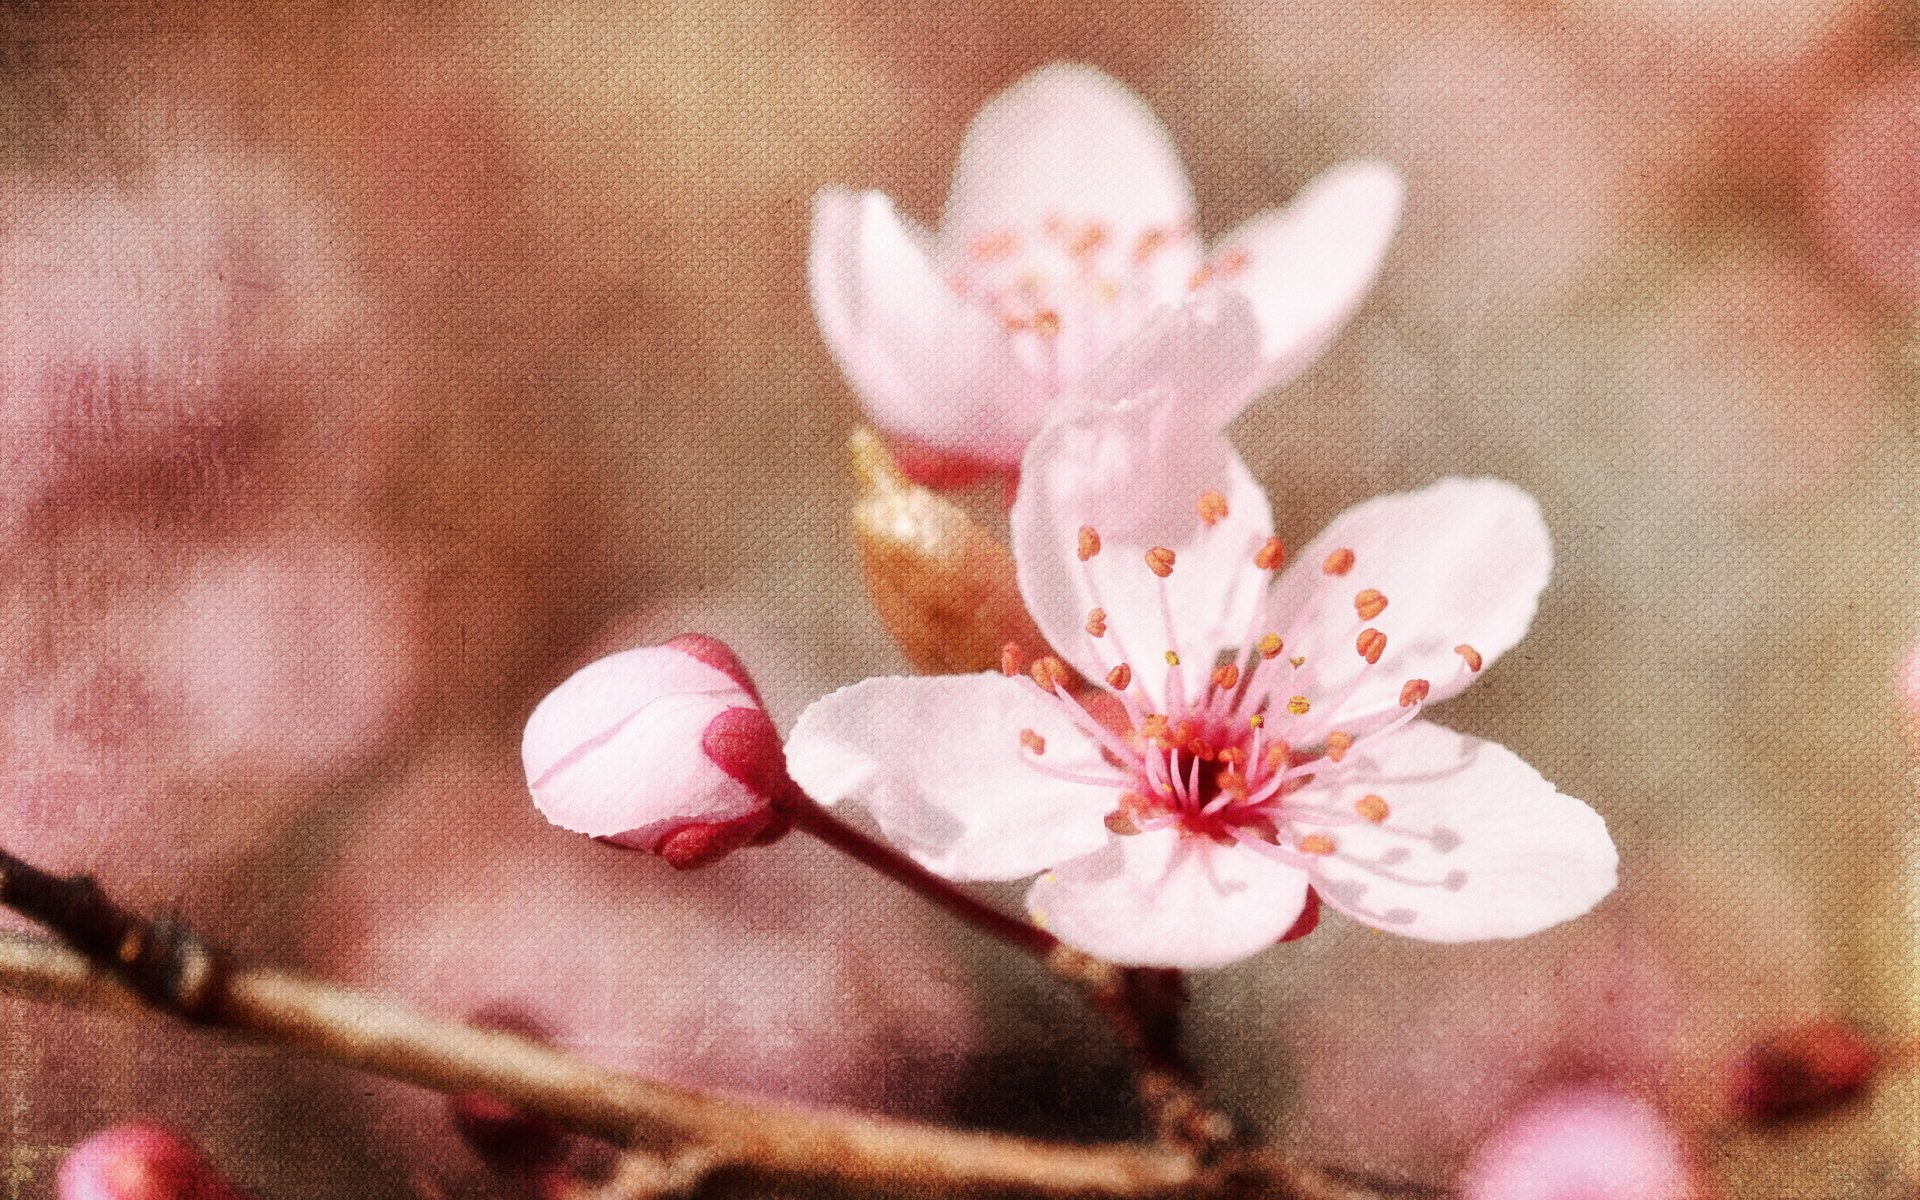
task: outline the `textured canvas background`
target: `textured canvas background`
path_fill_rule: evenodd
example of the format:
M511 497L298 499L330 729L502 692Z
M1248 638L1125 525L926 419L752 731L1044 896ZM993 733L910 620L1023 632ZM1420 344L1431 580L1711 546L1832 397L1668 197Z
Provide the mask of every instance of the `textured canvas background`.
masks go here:
M853 492L843 441L860 414L816 336L803 285L810 200L828 182L881 188L933 219L965 120L991 92L1054 57L1094 62L1142 92L1189 160L1205 235L1221 232L1343 158L1384 157L1410 180L1405 225L1367 307L1305 379L1255 405L1234 432L1295 544L1352 501L1455 473L1500 473L1542 498L1559 556L1534 634L1444 719L1505 742L1607 817L1622 851L1622 888L1591 919L1511 946L1425 947L1342 926L1199 981L1195 1030L1226 1099L1284 1141L1326 1160L1440 1182L1507 1107L1549 1080L1600 1076L1657 1099L1696 1129L1715 1129L1725 1057L1779 1021L1836 1011L1894 1039L1916 1035L1917 827L1897 668L1918 633L1914 324L1920 281L1920 63L1914 14L1891 4L1781 1L1070 6L1018 3L751 3L638 5L0 4L0 840L23 855L99 874L132 899L176 905L239 947L458 1010L512 997L586 1054L694 1082L1071 1136L1125 1133L1118 1064L1098 1031L1036 977L797 840L687 877L555 833L525 803L516 744L532 702L595 650L699 627L738 646L784 724L815 694L900 664L867 609L843 518ZM263 1196L497 1195L419 1096L204 1038L0 1001L0 1197L45 1197L60 1149L103 1122L145 1111L188 1125ZM1913 1090L1896 1080L1868 1107L1790 1135L1707 1137L1739 1196L1911 1196Z

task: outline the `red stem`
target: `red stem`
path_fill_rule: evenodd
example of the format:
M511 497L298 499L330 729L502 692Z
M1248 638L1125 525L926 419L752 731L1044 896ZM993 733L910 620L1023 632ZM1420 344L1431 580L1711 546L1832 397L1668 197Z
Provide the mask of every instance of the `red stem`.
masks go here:
M1045 962L1060 944L1054 936L1025 921L1012 917L986 904L933 873L899 851L872 838L844 822L795 787L791 795L782 798L782 807L796 827L926 898L959 919Z

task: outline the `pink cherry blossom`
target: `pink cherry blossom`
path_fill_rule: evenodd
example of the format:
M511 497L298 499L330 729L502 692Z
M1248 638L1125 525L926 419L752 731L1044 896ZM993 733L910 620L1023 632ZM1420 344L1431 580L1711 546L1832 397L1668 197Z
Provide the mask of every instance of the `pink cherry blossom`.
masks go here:
M1693 1195L1683 1145L1669 1124L1647 1104L1610 1089L1588 1086L1568 1089L1539 1099L1515 1115L1478 1151L1466 1169L1459 1190L1463 1200L1684 1200Z
M998 470L1016 466L1026 444L1088 372L1142 331L1154 311L1208 295L1244 296L1259 326L1259 365L1220 406L1229 418L1257 394L1299 374L1356 306L1376 273L1398 219L1403 186L1393 169L1376 162L1347 162L1316 179L1285 209L1259 213L1228 233L1207 256L1196 237L1191 187L1165 130L1138 98L1115 80L1086 66L1054 64L1035 71L986 104L965 135L940 230L929 234L900 217L886 195L828 187L816 200L808 275L823 337L876 423L907 448Z
M1028 447L1011 522L1021 590L1052 650L1020 676L1017 650L1006 674L872 679L827 696L801 715L787 748L794 780L823 803L860 799L888 837L933 870L954 879L1016 879L1044 871L1027 896L1033 916L1067 942L1116 963L1217 966L1254 953L1287 933L1313 890L1351 919L1433 942L1523 936L1586 912L1614 887L1616 856L1602 820L1503 747L1419 719L1426 705L1455 694L1524 635L1550 571L1550 539L1535 501L1504 481L1456 479L1366 502L1341 515L1286 568L1265 495L1211 419L1261 366L1259 328L1242 302L1233 302L1175 313L1096 374L1078 417L1046 428Z
M678 868L705 865L742 845L779 836L786 827L771 798L786 785L779 738L743 668L723 643L688 633L659 646L637 648L605 657L580 670L544 699L528 720L521 753L536 806L553 824L619 845L661 855Z

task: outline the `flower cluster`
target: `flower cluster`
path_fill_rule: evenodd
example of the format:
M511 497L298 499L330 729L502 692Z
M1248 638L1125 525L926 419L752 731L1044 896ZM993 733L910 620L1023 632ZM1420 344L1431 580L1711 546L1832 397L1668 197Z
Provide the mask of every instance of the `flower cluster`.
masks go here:
M1537 504L1497 479L1454 479L1353 507L1298 553L1287 554L1262 488L1221 431L1254 395L1297 372L1360 299L1397 220L1401 185L1387 167L1358 163L1329 172L1287 210L1255 217L1204 257L1195 239L1188 186L1162 128L1123 87L1084 67L1046 67L989 103L969 130L939 235L911 229L882 195L825 191L816 208L810 283L824 336L875 420L926 474L1019 466L1010 526L1019 592L1045 645L1008 643L999 673L869 679L819 700L798 719L778 764L779 744L737 664L666 648L631 651L588 668L542 705L527 729L527 769L536 798L555 823L694 865L783 830L782 796L864 804L887 838L929 870L953 880L1027 879L1032 918L1066 943L1117 964L1219 967L1312 928L1322 903L1366 925L1436 942L1522 936L1585 913L1615 886L1616 853L1602 820L1503 747L1426 721L1425 708L1459 692L1523 637L1551 571L1551 542ZM720 722L752 731L714 747Z

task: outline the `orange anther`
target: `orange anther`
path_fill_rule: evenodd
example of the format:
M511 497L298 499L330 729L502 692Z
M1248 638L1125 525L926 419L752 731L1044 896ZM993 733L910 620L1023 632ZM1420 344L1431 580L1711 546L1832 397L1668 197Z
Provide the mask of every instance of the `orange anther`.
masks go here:
M1124 806L1114 810L1105 815L1103 822L1108 831L1118 836L1131 836L1139 833L1140 829L1134 817Z
M1230 691L1237 687L1240 677L1240 670L1237 665L1229 663L1216 667L1212 673L1211 678L1214 685L1223 691Z
M1162 714L1154 713L1149 715L1141 722L1140 731L1143 738L1149 741L1162 742L1166 740L1168 732L1168 718Z
M1162 227L1155 226L1142 230L1131 253L1135 265L1143 265L1170 240L1168 232Z
M1277 537L1269 537L1255 553L1253 560L1256 567L1262 570L1271 571L1279 570L1285 560L1285 550L1281 539Z
M1115 691L1124 692L1129 688L1132 681L1132 670L1129 664L1121 663L1112 669L1105 678L1107 682Z
M1358 799L1354 805L1355 812L1369 822L1378 824L1386 820L1390 811L1386 802L1381 796L1374 794L1367 794Z
M1262 755L1262 764L1269 771L1280 769L1286 765L1291 755L1290 746L1284 742L1276 742L1268 746Z
M1107 630L1107 615L1104 608L1096 607L1090 610L1085 625L1085 629L1089 636L1096 638L1103 637Z
M1227 517L1229 513L1228 502L1223 493L1216 489L1207 489L1199 495L1196 506L1198 514L1206 526L1211 527Z
M1213 266L1209 264L1203 264L1194 271L1188 281L1188 290L1196 290L1203 286L1211 280L1215 272Z
M1233 276L1244 271L1251 259L1247 249L1235 247L1222 252L1217 261L1218 268L1224 275Z
M1031 322L1034 333L1043 338L1052 338L1059 334L1061 327L1061 320L1059 314L1053 310L1043 309L1034 314Z
M1356 651L1370 664L1377 664L1385 650L1387 643L1386 635L1379 630L1369 627L1361 632L1356 639Z
M1341 761L1353 744L1354 740L1352 736L1343 732L1335 731L1328 734L1326 741L1326 756L1332 761L1336 763Z
M1468 668L1473 672L1478 672L1482 669L1484 662L1482 655L1472 646L1468 644L1460 644L1454 648L1456 653L1461 656Z
M1188 741L1185 748L1192 757L1204 761L1210 761L1214 759L1215 753L1211 744L1203 739L1196 737Z
M1216 756L1218 761L1229 766L1236 765L1244 762L1246 758L1245 750L1237 746L1230 746L1219 751Z
M1035 660L1029 670L1031 677L1046 692L1053 693L1061 689L1068 678L1068 671L1064 663L1057 657L1049 655Z
M1024 655L1019 645L1014 642L1008 642L1002 648L1000 662L1002 673L1008 677L1017 677L1023 669Z
M1332 576L1345 576L1355 564L1355 553L1350 548L1339 548L1328 554L1323 563L1322 569L1325 574Z
M1285 647L1278 633L1269 632L1262 637L1258 643L1258 649L1262 659L1271 660L1279 656Z
M1148 550L1144 556L1149 569L1159 578L1166 578L1172 573L1176 559L1175 552L1171 549L1160 545Z
M1079 560L1084 562L1089 560L1100 552L1101 546L1101 540L1096 530L1090 526L1082 526L1079 531L1077 552Z
M1411 679L1406 682L1400 694L1399 703L1401 707L1407 707L1425 700L1430 693L1430 683L1423 679Z
M1307 854L1317 856L1327 856L1335 853L1337 846L1333 838L1324 834L1311 834L1301 839L1299 846L1300 851Z
M1069 247L1068 253L1075 257L1083 257L1093 254L1106 244L1110 237L1109 231L1105 225L1097 222L1087 225Z
M999 230L983 234L973 240L969 247L969 256L979 262L1000 262L1011 258L1017 249L1017 236L1013 230Z
M1030 728L1023 728L1020 732L1020 742L1023 748L1037 756L1044 754L1046 746L1045 738L1036 731Z
M1302 695L1295 695L1288 700L1287 707L1289 713L1297 716L1307 714L1310 710L1310 702L1308 698Z
M1354 599L1355 610L1363 620L1372 620L1385 610L1388 605L1387 597L1376 589L1369 588L1357 593Z

